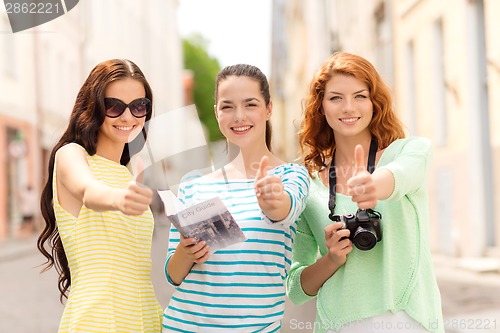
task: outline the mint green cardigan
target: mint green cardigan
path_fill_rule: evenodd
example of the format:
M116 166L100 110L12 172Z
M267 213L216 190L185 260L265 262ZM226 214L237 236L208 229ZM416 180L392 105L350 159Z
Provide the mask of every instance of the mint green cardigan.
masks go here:
M328 189L315 174L312 180L306 207L302 214L293 248L293 256L291 270L287 278L287 295L294 304L301 304L317 296L317 308L315 332L324 332L329 329L338 330L347 323L383 314L388 311L404 311L430 332L444 332L440 295L434 272L429 243L429 221L427 183L428 168L432 157L431 143L428 139L413 137L397 140L385 149L376 167L389 169L395 177L395 189L388 199L379 201L375 209L382 214L383 239L370 251L360 251L355 246L345 262L323 285L316 296L310 296L304 293L300 281L302 271L317 260L318 250L322 257L328 252L325 242L324 228L331 222L328 217ZM336 214L356 213L357 206L348 195L337 194Z

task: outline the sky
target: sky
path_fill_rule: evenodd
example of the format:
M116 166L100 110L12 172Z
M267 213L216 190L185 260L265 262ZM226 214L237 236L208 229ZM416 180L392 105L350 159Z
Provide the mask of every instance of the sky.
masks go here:
M247 63L259 67L269 78L270 74L271 44L271 16L272 0L180 0L177 15L180 35L186 37L193 33L199 33L208 40L208 53L219 60L221 67L238 63Z

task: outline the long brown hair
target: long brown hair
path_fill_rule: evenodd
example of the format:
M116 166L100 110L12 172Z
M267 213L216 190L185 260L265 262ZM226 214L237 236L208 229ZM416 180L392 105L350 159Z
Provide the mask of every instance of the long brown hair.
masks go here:
M98 64L91 72L78 93L70 118L67 129L52 150L49 160L48 169L48 177L42 192L40 205L42 214L45 221L45 227L38 239L37 245L39 250L46 258L44 272L54 266L59 275L58 288L61 294L60 299L67 298L67 291L71 284L71 278L67 259L57 227L53 204L53 178L55 155L58 149L69 143L76 143L84 147L89 155L94 155L96 151L98 132L105 118L104 93L108 84L114 81L126 78L131 78L140 82L144 85L146 97L153 102L152 90L144 75L137 65L130 60L122 59L112 59ZM124 147L121 157L120 164L125 165L130 161L130 157L141 150L147 137L147 131L152 114L150 112L146 117L146 122L142 130L142 136L140 135ZM45 249L46 244L50 249Z
M220 71L216 76L215 93L215 103L217 103L217 98L219 83L224 80L231 76L243 76L248 77L255 80L259 82L261 92L264 98L266 106L269 106L270 101L271 101L269 85L267 78L260 69L254 66L247 64L237 64L235 65L227 66ZM269 119L266 123L265 139L267 148L271 151L272 127Z
M325 92L325 86L334 74L349 75L367 84L373 106L373 117L369 126L371 134L377 138L379 149L385 148L394 141L405 136L404 129L393 108L392 96L390 90L371 63L362 57L353 54L342 52L337 52L332 55L316 73L311 81L308 95L305 102L303 118L299 132L299 142L304 159L304 163L310 174L326 166L326 159L331 156L335 147L334 133L326 121L322 104Z

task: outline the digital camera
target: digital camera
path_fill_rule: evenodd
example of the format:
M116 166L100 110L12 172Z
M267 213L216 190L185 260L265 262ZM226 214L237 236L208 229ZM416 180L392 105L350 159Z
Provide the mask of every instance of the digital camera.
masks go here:
M364 251L372 249L376 244L376 243L382 239L381 221L382 217L380 213L371 209L358 209L355 215L351 214L345 215L334 215L330 217L332 221L339 222L344 222L345 228L350 230L350 234L349 238L357 248Z

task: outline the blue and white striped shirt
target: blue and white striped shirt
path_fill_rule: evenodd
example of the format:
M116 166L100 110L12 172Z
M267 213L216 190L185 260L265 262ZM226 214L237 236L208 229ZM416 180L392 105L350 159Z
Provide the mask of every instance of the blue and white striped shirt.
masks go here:
M184 205L189 206L214 197L219 196L230 212L246 236L247 240L219 250L212 254L204 264L195 264L182 283L177 287L163 316L163 332L219 332L224 330L234 332L279 332L284 311L285 295L285 278L291 263L291 249L299 216L304 208L309 189L310 179L306 169L299 164L287 163L272 169L268 173L280 176L285 190L291 197L291 208L287 217L281 221L274 223L268 219L260 209L255 195L253 179L228 180L205 177L200 177L183 182L179 189L179 198ZM179 241L179 232L171 226L167 262L175 251ZM167 279L171 282L166 268Z

